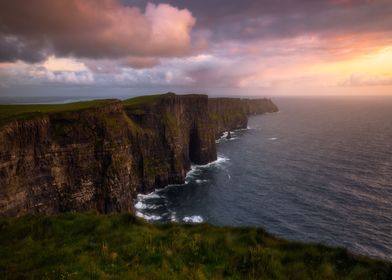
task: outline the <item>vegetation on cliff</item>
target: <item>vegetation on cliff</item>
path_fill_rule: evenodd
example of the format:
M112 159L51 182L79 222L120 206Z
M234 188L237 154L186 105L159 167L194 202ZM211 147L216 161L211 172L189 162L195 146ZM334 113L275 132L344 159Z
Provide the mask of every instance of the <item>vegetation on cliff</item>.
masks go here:
M158 100L163 96L165 96L162 94L155 94L157 95L152 95L140 96L124 100L123 103L126 106L137 106L149 104L153 103L153 102Z
M95 108L100 106L109 104L116 100L110 99L106 99L104 100L96 100L79 102L60 104L40 104L18 105L0 105L0 125L8 122L14 120L20 120L34 118L34 117L46 114L68 112L77 111Z
M96 214L73 214L69 213L51 217L35 216L27 216L20 218L0 218L0 274L3 279L224 279L392 279L392 267L391 263L353 255L340 248L332 248L317 244L307 244L287 241L273 237L261 229L253 228L240 228L218 227L205 224L197 225L166 224L162 225L151 225L129 214L100 215Z

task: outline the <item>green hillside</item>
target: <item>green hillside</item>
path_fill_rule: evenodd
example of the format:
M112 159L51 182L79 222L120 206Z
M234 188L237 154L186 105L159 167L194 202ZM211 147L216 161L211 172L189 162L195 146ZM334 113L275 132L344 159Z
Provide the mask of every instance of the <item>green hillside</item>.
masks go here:
M0 274L3 279L392 279L392 267L391 263L353 255L340 248L332 248L321 245L291 242L275 238L261 229L220 227L203 224L199 225L183 225L177 224L153 225L142 221L130 214L99 215L95 214L65 214L52 217L40 217L4 218L0 219Z

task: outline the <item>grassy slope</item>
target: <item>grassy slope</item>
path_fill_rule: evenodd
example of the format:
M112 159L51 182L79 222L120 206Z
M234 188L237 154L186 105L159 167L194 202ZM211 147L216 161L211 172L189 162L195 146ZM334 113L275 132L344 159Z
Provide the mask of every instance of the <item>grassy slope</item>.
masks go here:
M153 95L139 96L137 97L124 100L123 103L126 106L137 106L151 103L157 100L163 96L165 95L163 94L155 94L157 95Z
M275 238L260 229L250 228L231 228L206 225L190 225L168 224L159 226L146 223L129 214L100 215L94 214L64 214L56 217L40 217L4 218L0 219L0 274L3 279L40 279L44 278L55 279L221 279L379 279L392 279L392 267L389 263L352 255L342 248L331 248L321 245L290 242Z
M20 105L0 105L0 124L1 124L17 119L27 119L35 117L44 114L74 111L84 110L97 107L115 101L110 99L104 100L96 100L80 102L61 104L42 104Z
M18 105L4 105L0 104L0 125L1 125L14 120L27 119L33 118L42 115L53 113L84 110L94 108L115 101L112 99L104 99L102 100L97 100L78 102L62 104L40 104ZM155 101L163 95L160 94L158 95L154 95L142 96L129 99L123 101L123 104L127 107L132 107L132 108L140 106L140 105L149 104Z

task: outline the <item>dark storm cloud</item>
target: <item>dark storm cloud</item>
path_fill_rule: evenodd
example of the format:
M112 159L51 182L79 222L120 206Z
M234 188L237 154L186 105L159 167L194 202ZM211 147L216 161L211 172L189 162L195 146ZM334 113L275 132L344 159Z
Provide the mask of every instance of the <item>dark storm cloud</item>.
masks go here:
M33 63L41 61L47 57L45 50L41 48L41 44L34 40L28 40L20 41L17 37L13 36L6 36L0 33L0 62L13 62L18 60L22 60L28 62Z

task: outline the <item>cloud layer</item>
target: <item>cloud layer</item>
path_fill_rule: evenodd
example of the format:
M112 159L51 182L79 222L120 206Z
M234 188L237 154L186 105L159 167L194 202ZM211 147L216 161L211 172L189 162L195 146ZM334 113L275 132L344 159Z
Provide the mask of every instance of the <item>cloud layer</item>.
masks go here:
M282 93L327 92L331 93L377 86L391 90L392 68L392 4L390 0L226 0L202 0L194 1L172 0L110 0L35 0L33 4L22 0L0 1L0 84L4 88L20 84L37 84L52 87L69 85L127 87L162 89L181 88L187 91L200 90L210 92L232 90L239 92Z
M135 57L168 57L183 56L191 53L191 39L190 32L195 23L195 19L187 9L179 9L167 4L147 4L144 12L139 8L123 5L117 0L96 1L92 0L35 0L33 4L22 0L0 1L0 61L11 61L22 60L28 62L36 62L44 60L48 55L81 57L82 58L118 58L130 56ZM142 59L135 64L142 65Z

